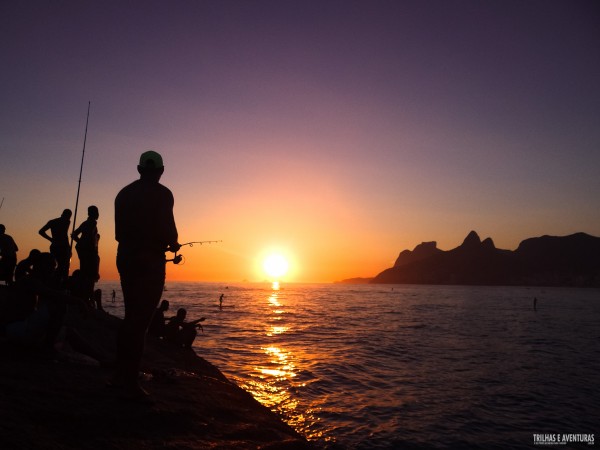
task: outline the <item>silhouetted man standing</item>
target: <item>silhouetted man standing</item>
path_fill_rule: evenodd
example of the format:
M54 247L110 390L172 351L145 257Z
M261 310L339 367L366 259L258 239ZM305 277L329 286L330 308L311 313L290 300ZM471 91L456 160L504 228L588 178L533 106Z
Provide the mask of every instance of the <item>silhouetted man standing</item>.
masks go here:
M72 237L76 244L76 249L80 263L80 272L83 278L83 284L82 288L85 293L86 298L90 298L93 294L95 282L99 280L98 234L97 223L99 216L99 212L97 207L92 205L88 207L88 218L73 232Z
M69 209L65 209L59 218L50 220L46 225L39 230L40 235L51 242L50 248L50 252L56 260L58 265L57 270L57 275L62 283L66 281L68 276L71 254L71 249L68 237L68 231L70 224L70 219L73 212ZM46 234L49 229L51 235Z
M0 281L5 281L7 285L12 285L14 280L13 277L16 264L18 247L13 238L5 233L6 227L2 224L0 224Z
M125 316L117 339L117 372L111 384L125 388L127 395L135 399L143 400L149 394L139 385L138 376L148 327L160 300L164 287L165 277L166 251L176 252L180 247L173 213L174 199L170 190L159 183L164 170L162 156L155 151L147 151L141 155L138 167L140 179L130 184L121 190L115 200L115 232L118 243L117 266L120 275L125 309Z

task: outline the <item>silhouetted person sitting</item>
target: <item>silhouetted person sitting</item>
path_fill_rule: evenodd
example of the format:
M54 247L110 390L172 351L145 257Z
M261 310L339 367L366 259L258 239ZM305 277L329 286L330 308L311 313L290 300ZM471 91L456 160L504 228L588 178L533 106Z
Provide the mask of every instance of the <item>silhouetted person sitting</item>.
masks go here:
M92 305L97 309L101 311L103 311L102 300L102 290L100 289L95 289L92 295Z
M69 297L60 291L54 288L56 264L54 257L49 253L41 253L34 264L31 273L21 278L15 285L12 299L4 305L2 313L0 331L11 341L28 346L39 347L47 353L54 353L54 344L63 323Z
M70 294L83 300L88 302L90 301L90 297L86 295L85 283L84 283L82 274L80 270L76 268L72 273L67 282L66 287Z
M12 285L14 280L13 281L14 272L17 260L17 254L18 248L13 238L5 233L6 227L2 224L0 224L0 281L4 281L8 285Z
M102 301L102 289L96 289L92 292L89 291L89 287L88 280L84 277L79 269L75 269L70 276L66 285L69 294L81 300L81 305L85 305L87 308L103 310Z
M117 265L120 276L125 310L125 314L117 339L117 369L110 385L124 387L126 397L145 403L148 393L140 386L138 376L145 344L146 333L162 295L165 279L166 251L176 252L180 247L173 213L174 199L170 190L159 183L164 170L162 156L153 151L147 151L142 154L137 168L140 178L122 189L115 198L115 235L118 242Z
M206 319L202 318L189 322L185 322L187 312L185 308L179 308L176 316L170 319L169 323L166 325L164 338L168 341L184 348L191 349L194 341L197 335L197 328L203 329L200 323Z
M14 276L16 281L17 281L25 276L30 275L34 264L41 253L38 249L34 249L30 251L30 252L28 257L20 261L15 268L15 272Z
M81 277L87 291L87 296L91 298L94 288L94 283L99 280L98 234L97 225L97 220L99 217L98 207L92 205L88 207L88 217L72 234L72 238L76 243L75 247L79 258Z
M165 336L165 318L164 313L169 310L170 305L168 300L162 300L160 306L156 310L152 319L148 332L149 335L160 338Z
M79 269L75 269L64 286L70 295L80 300L80 305L85 305L85 308L95 308L95 301L93 297L93 292L90 292L88 280L84 277Z
M67 282L71 254L71 250L68 237L68 231L70 224L70 220L72 213L70 209L65 209L59 218L52 219L43 227L39 231L40 235L51 242L50 248L50 252L55 258L58 264L57 271L57 275L61 282ZM50 235L46 234L50 230Z

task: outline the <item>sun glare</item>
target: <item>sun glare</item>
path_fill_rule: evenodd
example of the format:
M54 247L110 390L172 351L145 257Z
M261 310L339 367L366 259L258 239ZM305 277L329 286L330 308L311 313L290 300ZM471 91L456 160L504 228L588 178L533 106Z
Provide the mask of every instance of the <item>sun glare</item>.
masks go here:
M265 258L263 264L263 268L266 274L271 277L276 279L283 276L288 272L289 266L288 262L285 257L279 254L271 254Z

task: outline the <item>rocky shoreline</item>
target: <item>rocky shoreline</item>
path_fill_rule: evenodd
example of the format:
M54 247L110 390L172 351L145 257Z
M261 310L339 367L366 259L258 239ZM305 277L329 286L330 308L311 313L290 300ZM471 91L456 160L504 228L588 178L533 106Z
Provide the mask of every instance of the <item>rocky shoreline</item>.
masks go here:
M149 338L143 363L144 386L151 394L154 401L152 405L134 403L120 397L119 391L105 385L113 369L75 350L77 340L67 338L57 355L41 355L5 341L0 342L3 357L0 366L0 447L4 449L112 449L125 450L170 449L312 449L312 445L267 408L258 403L251 395L227 379L217 368L189 350L179 349L159 340ZM120 319L100 311L69 311L66 330L91 346L96 354L104 354L108 358L114 357L114 344Z

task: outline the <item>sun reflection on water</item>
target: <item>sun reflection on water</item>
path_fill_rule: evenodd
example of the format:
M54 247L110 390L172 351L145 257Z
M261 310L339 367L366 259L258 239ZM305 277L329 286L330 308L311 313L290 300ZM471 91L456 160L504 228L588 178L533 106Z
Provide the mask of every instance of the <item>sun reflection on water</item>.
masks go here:
M262 374L267 375L273 376L279 378L287 378L287 377L289 373L283 370L274 369L258 368L256 369L262 373Z
M262 363L253 368L252 381L245 388L260 402L264 405L289 417L293 417L299 401L292 399L287 387L291 379L297 377L297 369L294 363L295 355L283 345L282 339L291 328L282 323L286 312L285 301L280 298L280 286L279 282L273 282L267 301L268 312L266 318L265 335L267 339L267 345L260 347L265 356ZM276 326L272 324L273 320L279 322Z
M321 420L319 416L321 408L307 408L298 396L298 392L307 385L305 377L301 376L306 369L297 365L299 361L306 361L307 357L301 347L295 346L291 347L287 338L287 333L297 331L292 325L293 321L294 304L278 282L274 282L264 298L262 319L264 326L263 338L260 345L256 350L257 359L252 365L247 367L247 372L250 376L240 385L263 405L283 416L286 422L310 440L322 438L328 440L319 427L313 426Z
M278 293L276 292L274 292L269 298L268 300L270 305L277 307L280 307L281 305L278 300ZM273 312L275 312L274 310Z
M269 336L270 336L282 334L288 331L289 328L285 326L272 326L271 329L271 331L266 334Z

